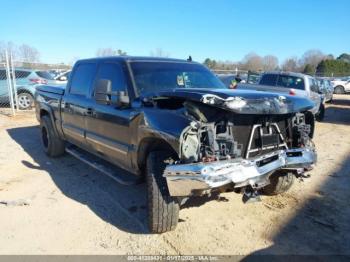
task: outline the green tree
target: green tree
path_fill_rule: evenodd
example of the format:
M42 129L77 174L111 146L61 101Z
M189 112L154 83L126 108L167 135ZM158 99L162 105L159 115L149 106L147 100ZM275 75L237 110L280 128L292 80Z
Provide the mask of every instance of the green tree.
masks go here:
M303 73L306 74L313 75L315 72L315 68L310 64L306 64L304 68Z
M205 65L209 68L211 69L215 69L217 65L217 62L214 60L209 59L211 58L206 58L204 62L202 63Z
M337 60L340 60L350 63L350 54L344 53L342 54L338 57L337 56Z
M336 59L338 60L331 60L327 59L322 61L318 64L316 71L318 75L327 76L345 76L350 75L350 63L346 62L347 61Z

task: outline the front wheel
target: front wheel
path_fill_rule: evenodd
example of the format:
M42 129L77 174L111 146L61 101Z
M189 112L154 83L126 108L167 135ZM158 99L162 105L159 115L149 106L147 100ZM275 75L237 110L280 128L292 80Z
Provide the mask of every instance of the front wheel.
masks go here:
M18 94L18 108L22 110L27 110L32 108L34 104L34 99L32 95L28 93L22 93Z
M179 217L179 204L177 199L170 196L166 181L166 180L163 176L164 169L169 162L172 161L171 154L166 151L156 151L150 153L147 159L147 182L148 204L148 214L149 230L153 233L161 233L175 229L177 225Z
M278 171L270 176L270 184L263 188L263 193L267 195L275 195L283 193L289 190L293 184L294 180L294 174L291 172L282 171Z

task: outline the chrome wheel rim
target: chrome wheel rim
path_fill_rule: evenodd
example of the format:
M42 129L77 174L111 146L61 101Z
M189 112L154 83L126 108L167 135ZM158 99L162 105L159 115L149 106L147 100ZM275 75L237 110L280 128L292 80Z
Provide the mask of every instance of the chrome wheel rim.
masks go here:
M31 106L32 100L28 95L23 95L23 94L19 96L18 99L19 106L22 108L27 108Z

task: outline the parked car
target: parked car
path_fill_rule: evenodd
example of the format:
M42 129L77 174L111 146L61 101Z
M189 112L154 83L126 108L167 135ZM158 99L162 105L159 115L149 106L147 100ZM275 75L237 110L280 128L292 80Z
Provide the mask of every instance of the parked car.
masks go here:
M234 74L218 74L217 76L223 83L227 88L232 88L233 83L236 81L236 79L235 81L236 75Z
M255 85L249 85L239 84L236 89L247 89L263 91L276 92L283 94L288 94L307 98L314 102L314 107L310 111L315 115L317 120L322 121L324 117L325 113L325 108L321 93L320 93L318 84L315 78L301 73L285 72L275 71L277 72L266 72L262 75L260 79L259 84Z
M333 96L334 88L330 80L325 78L317 78L317 81L319 86L319 90L324 96L324 102L330 102L333 100Z
M344 94L348 92L350 92L350 77L343 77L345 78L335 79L332 81L331 82L334 88L334 93L337 94Z
M250 84L255 84L259 83L261 75L261 73L252 71L248 71L247 83Z
M48 156L57 157L67 152L123 184L132 184L145 178L147 182L149 228L151 232L159 233L175 229L177 225L180 205L193 195L199 196L214 191L224 191L238 189L245 190L244 201L257 200L260 188L266 194L278 194L286 191L291 187L295 175L302 172L316 162L316 154L312 141L314 126L314 117L309 111L314 105L309 99L296 96L246 90L228 90L214 74L201 64L190 61L165 58L125 57L115 57L80 60L74 66L66 88L48 85L38 86L36 94L36 116L40 123L41 137L44 150ZM129 172L116 171L115 164Z
M16 84L18 99L18 105L19 109L29 109L33 107L35 90L35 85L40 84L51 84L56 83L51 75L51 74L46 71L42 71L26 69L16 68L15 71L15 76ZM0 69L0 104L9 104L9 96L7 79L6 70L4 69Z
M62 73L56 76L54 79L60 83L67 83L68 80L70 76L71 72L71 70L69 70L67 71Z

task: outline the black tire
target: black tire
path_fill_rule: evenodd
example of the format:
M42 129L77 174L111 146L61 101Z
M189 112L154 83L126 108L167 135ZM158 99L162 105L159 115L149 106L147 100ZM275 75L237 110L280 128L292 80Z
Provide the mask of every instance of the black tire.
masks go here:
M65 142L57 136L53 128L51 120L49 116L45 115L41 118L40 129L41 127L41 138L43 147L46 154L51 157L57 157L63 155L65 151Z
M166 151L156 151L150 153L147 159L147 174L146 174L148 198L148 220L149 228L150 232L155 233L162 233L168 231L174 230L177 225L179 217L179 204L176 198L170 197L167 185L166 180L163 176L163 172L167 163L167 160L171 159L171 154Z
M19 93L17 98L18 100L18 108L21 110L27 110L32 108L34 104L34 98L31 94L26 92L21 92L23 93Z
M345 92L345 91L343 86L336 86L334 89L334 93L337 94L344 94Z
M317 113L315 117L318 122L323 121L323 120L325 116L325 107L322 103L320 106L319 112Z
M294 174L291 172L282 172L280 171L275 173L270 176L270 184L263 188L263 193L267 195L275 195L283 193L289 190L293 184L294 180Z

